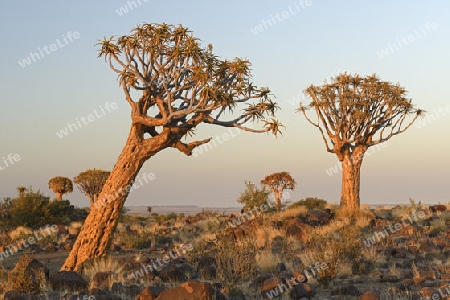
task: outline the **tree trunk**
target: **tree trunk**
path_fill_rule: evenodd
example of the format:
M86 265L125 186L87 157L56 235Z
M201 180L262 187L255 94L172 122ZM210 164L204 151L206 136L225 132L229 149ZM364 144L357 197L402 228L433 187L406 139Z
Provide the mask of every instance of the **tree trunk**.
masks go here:
M274 194L276 207L276 209L278 213L281 209L281 199L279 191L278 192L275 188L274 190Z
M57 192L56 195L56 200L61 201L62 200L62 196L63 194L59 192Z
M85 221L83 226L72 249L61 270L77 270L82 262L88 259L101 257L105 255L109 248L112 237L118 223L119 215L122 210L123 206L136 177L144 162L157 153L170 145L169 134L161 134L146 141L145 146L141 135L136 128L138 126L133 126L131 130L126 144L102 190Z
M365 150L356 150L352 153L345 154L342 163L342 182L341 199L340 203L341 207L345 207L352 211L358 210L360 206L360 174L363 157Z

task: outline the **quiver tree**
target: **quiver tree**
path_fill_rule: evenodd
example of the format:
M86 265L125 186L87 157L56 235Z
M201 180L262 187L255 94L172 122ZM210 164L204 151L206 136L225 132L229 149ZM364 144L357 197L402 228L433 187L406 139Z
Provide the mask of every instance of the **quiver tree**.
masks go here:
M87 218L69 255L61 269L66 270L76 270L85 259L103 256L108 248L113 233L117 225L119 214L137 175L145 161L166 148L174 148L189 156L196 147L209 142L211 138L189 142L182 139L193 135L195 128L200 124L210 124L226 127L232 127L251 132L271 132L276 135L280 132L281 125L275 118L275 112L278 108L268 88L258 88L251 83L250 61L237 58L231 61L220 59L214 55L211 46L204 49L190 31L182 26L152 23L141 25L133 29L129 35L107 38L99 42L99 57L103 57L113 71L118 74L118 80L131 111L131 128L125 145L93 208ZM245 124L261 120L265 125L260 129L251 129ZM236 118L232 114L240 104L247 104Z
M151 216L152 208L154 207L151 206L147 206L147 211L149 214L149 219Z
M80 191L88 197L90 201L90 207L92 208L100 193L102 188L110 174L110 171L104 171L100 169L89 169L80 173L74 178L74 182Z
M359 193L360 189L360 170L364 155L368 148L386 141L392 137L407 130L412 124L424 111L415 109L410 99L406 98L406 90L400 85L380 80L375 74L367 77L361 77L357 74L353 75L345 73L332 78L330 83L325 82L322 86L310 86L303 92L313 101L307 106L303 106L301 102L299 109L310 123L319 129L328 152L336 154L342 165L342 177L341 206L354 210L359 209L360 203ZM306 114L308 109L314 110L318 120L314 120Z
M19 186L18 185L17 190L19 193L19 197L24 197L25 193L27 190L27 188L23 186Z
M274 173L267 176L262 180L261 179L261 184L265 185L269 189L273 192L274 196L275 204L277 211L280 211L281 207L281 201L283 192L285 189L289 189L294 190L296 183L295 181L288 172L277 172L279 173Z
M69 178L65 177L58 176L49 180L48 184L50 189L55 193L56 193L56 198L58 201L62 200L62 196L67 193L71 193L73 190L73 186L72 182Z

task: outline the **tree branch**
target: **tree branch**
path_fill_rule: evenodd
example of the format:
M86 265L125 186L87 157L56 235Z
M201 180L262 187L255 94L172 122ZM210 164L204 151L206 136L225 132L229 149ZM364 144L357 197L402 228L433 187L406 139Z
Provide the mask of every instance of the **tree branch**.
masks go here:
M209 138L201 141L197 141L186 144L180 141L176 142L172 147L177 149L181 152L187 155L187 156L191 156L192 154L193 149L203 144L205 144L209 142L212 138Z

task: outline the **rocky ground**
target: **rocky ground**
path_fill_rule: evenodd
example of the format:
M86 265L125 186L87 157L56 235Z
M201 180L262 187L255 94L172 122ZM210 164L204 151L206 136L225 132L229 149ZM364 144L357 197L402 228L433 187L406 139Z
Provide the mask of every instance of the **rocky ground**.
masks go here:
M391 210L363 208L360 213L353 215L339 211L334 207L317 208L293 207L279 213L228 215L205 211L194 216L139 217L129 216L119 224L108 257L86 262L78 272L57 272L69 253L82 223L59 227L57 232L7 257L3 256L0 262L0 293L7 299L221 299L425 299L450 299L450 246L449 213L412 205L397 207ZM17 229L2 233L0 253L5 251L18 240L35 234L28 229Z

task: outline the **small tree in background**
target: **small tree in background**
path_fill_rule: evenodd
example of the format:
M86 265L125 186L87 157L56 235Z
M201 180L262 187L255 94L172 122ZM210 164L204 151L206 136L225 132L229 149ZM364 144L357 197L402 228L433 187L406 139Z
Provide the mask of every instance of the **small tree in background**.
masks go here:
M72 182L69 178L65 177L58 176L49 180L48 184L50 189L55 193L56 193L56 198L58 201L62 200L62 196L67 193L71 193L73 190L73 186Z
M110 172L99 169L89 169L80 173L74 178L74 182L80 191L88 197L90 201L90 207L92 208L106 181L110 174Z
M23 197L24 196L26 191L27 191L27 188L23 186L19 186L18 185L17 190L19 193L19 197Z
M274 194L275 203L277 211L280 211L281 205L282 194L285 189L289 189L294 190L296 183L295 181L288 172L277 172L279 173L274 173L267 176L262 180L261 179L261 184L267 186Z
M256 207L260 207L262 204L266 204L268 201L270 192L264 187L260 188L251 182L249 181L245 181L246 188L244 192L241 194L237 200L238 203L244 204L243 210L250 210Z
M147 206L147 211L149 214L149 219L151 217L152 207L153 206Z

